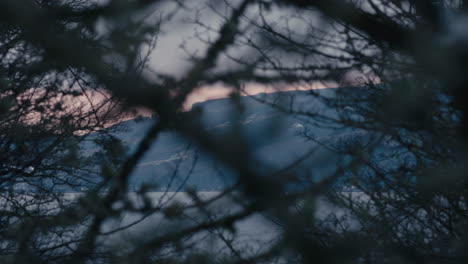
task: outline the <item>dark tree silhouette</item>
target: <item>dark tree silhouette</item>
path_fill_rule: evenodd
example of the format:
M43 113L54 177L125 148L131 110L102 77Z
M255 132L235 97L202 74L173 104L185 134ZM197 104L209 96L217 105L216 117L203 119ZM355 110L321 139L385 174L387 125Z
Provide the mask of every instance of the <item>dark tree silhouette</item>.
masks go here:
M323 263L462 263L466 262L467 222L465 159L468 133L468 111L465 105L468 37L459 27L466 27L466 1L329 0L325 1L245 1L199 4L220 18L220 26L208 25L199 15L191 22L208 33L196 32L195 39L204 44L202 53L190 53L188 70L174 76L152 70L147 64L150 51L157 47L155 38L174 15L190 7L179 1L66 1L56 2L25 0L0 3L0 78L0 161L1 196L0 233L0 260L5 263L207 263L214 262L267 263L272 262ZM211 197L204 197L194 188L185 188L190 203L175 202L173 194L166 192L158 199L151 197L151 186L143 185L131 193L130 178L154 141L166 131L173 131L214 159L221 166L235 175L236 183ZM307 89L300 93L278 93L278 97L253 97L258 101L302 122L300 136L315 143L313 150L280 170L257 157L251 140L242 128L243 94L253 85ZM202 120L202 110L183 111L188 96L200 87L221 84L232 89L231 99L238 111L233 120L234 127L216 134ZM259 214L281 228L273 242L248 253L233 242L240 221ZM124 144L106 128L124 119L136 107L155 112L152 125L133 151L127 151ZM114 243L108 237L136 227L145 219L162 220L165 226L145 228L137 239ZM209 253L201 244L207 234L214 235L227 250ZM129 215L137 216L130 224L111 228L112 223ZM234 209L221 213L216 210L228 198ZM312 90L319 83L342 86L336 89ZM333 132L327 136L317 135L317 128ZM178 166L169 176L158 170L162 177L176 177ZM167 4L175 4L175 12L166 12ZM279 121L271 124L273 128L283 124Z

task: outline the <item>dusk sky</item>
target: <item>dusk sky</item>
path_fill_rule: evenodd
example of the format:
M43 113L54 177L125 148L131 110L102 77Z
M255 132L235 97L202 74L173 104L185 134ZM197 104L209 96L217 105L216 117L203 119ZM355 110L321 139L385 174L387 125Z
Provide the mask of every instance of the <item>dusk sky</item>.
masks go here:
M216 30L222 25L224 18L232 10L222 1L194 1L185 3L185 9L180 9L172 16L170 21L162 24L162 32L158 35L155 47L151 53L149 64L148 78L153 78L153 73L166 74L177 78L184 75L191 65L190 57L195 56L202 57L206 50L207 43L217 38ZM251 83L245 84L243 95L251 95L261 93L268 93L280 91L317 89L341 86L335 82L313 82L308 84L294 85L282 85L268 86ZM220 83L212 85L200 87L190 94L187 99L184 108L188 111L194 103L214 99L227 97L233 91ZM269 20L292 24L297 31L305 30L303 23L299 18L296 22L289 9L280 10L275 9L270 12ZM251 51L244 47L239 48L235 45L228 50L229 55L238 59L249 55ZM157 10L149 17L160 17L172 13L175 4L170 3L162 7L158 6ZM235 69L237 65L223 55L218 61L217 70ZM251 9L248 13L253 18L257 18L255 10ZM349 79L355 79L359 74L351 73ZM231 6L235 6L238 1L230 1ZM287 62L290 58L286 57L283 62Z

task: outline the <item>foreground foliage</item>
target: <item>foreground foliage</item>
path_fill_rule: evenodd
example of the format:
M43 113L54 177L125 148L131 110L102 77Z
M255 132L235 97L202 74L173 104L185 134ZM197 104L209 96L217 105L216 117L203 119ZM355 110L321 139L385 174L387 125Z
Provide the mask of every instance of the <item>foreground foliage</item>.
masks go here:
M465 1L373 1L320 0L314 1L252 1L186 4L178 1L64 1L56 2L26 0L0 2L0 178L1 202L0 221L0 256L2 263L154 263L267 262L465 263L467 240L467 182L465 166L468 131L468 109L466 105L468 38L461 28L466 27L467 6ZM285 168L278 169L256 160L248 138L240 125L217 135L204 126L199 110L183 111L188 99L200 87L212 87L221 84L232 89L231 97L241 118L243 106L239 96L254 86L308 90L307 94L334 111L331 115L313 107L299 108L290 97L263 102L304 122L299 135L324 147L334 155L322 155L319 160L300 159ZM237 175L237 184L211 197L201 197L195 188L186 188L188 203L174 202L169 192L157 199L150 197L151 186L143 185L129 197L129 180L137 165L159 135L168 130L173 131L213 157L220 165ZM177 28L172 23L181 16L197 27L194 46L181 46L189 58L183 71L172 74L150 67L151 51L158 50L158 38ZM260 213L281 231L267 246L249 252L233 244L237 222ZM154 113L154 122L136 148L130 151L105 128L142 109ZM170 220L166 228L153 228L134 239L109 245L109 236L130 228L149 217ZM344 132L359 132L341 140L330 141L313 133L317 127ZM213 235L226 247L216 253L197 246L208 232ZM334 167L325 175L301 174L302 169L326 165ZM131 224L108 230L109 224L130 214L138 216ZM332 96L313 90L319 83L343 87ZM231 211L220 213L213 205L228 197L236 204ZM217 18L209 24L202 13L204 9ZM334 188L337 181L352 189L354 193ZM291 192L287 187L300 182L304 188ZM321 210L321 202L333 209L328 214ZM82 148L86 142L94 147L92 153ZM274 132L281 122L274 122L270 133ZM186 13L199 8L193 17Z

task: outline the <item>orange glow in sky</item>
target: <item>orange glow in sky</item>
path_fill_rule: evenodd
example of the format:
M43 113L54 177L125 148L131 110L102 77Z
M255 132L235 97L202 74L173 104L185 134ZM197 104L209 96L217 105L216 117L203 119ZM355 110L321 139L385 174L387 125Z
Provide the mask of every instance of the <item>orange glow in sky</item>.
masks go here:
M226 98L232 93L233 89L222 85L214 85L210 86L205 86L195 89L192 93L188 95L184 105L184 110L188 111L191 110L192 106L197 103L215 99ZM242 91L240 95L253 95L261 93L271 93L283 91L303 90L320 89L334 87L339 86L335 83L329 82L330 83L316 82L312 84L302 85L294 85L270 86L255 84L250 84L245 86Z

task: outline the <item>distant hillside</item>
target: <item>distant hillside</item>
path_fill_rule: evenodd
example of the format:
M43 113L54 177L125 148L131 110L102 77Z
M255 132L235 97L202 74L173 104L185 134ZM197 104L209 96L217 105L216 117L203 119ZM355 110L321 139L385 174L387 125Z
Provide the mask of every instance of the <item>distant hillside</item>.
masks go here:
M321 114L326 117L336 117L336 111L324 104L306 91L290 91L241 97L239 105L235 103L230 99L218 99L195 104L192 111L199 111L202 124L215 135L222 136L236 128L245 136L252 148L252 152L256 161L259 165L258 169L266 174L286 167L299 159L303 159L295 175L305 182L310 182L333 173L337 166L338 162L346 162L346 158L331 152L327 148L350 139L363 138L370 138L367 134L356 129L338 128L329 123L324 127L317 124L313 119L303 115L292 115L286 112L292 109L296 112L306 113L311 111ZM203 152L193 144L171 131L166 131L159 135L155 143L140 162L136 171L131 178L132 188L137 188L143 184L157 185L159 190L179 191L184 189L188 186L194 186L201 191L217 191L235 182L236 174L224 167L211 156ZM123 122L111 128L112 134L123 142L130 152L135 148L146 132L156 120L151 118L138 118ZM332 88L319 91L320 95L334 97L337 90ZM306 139L302 134L307 129L307 135L313 135L321 144ZM272 103L280 107L271 107ZM308 153L307 158L303 157Z

